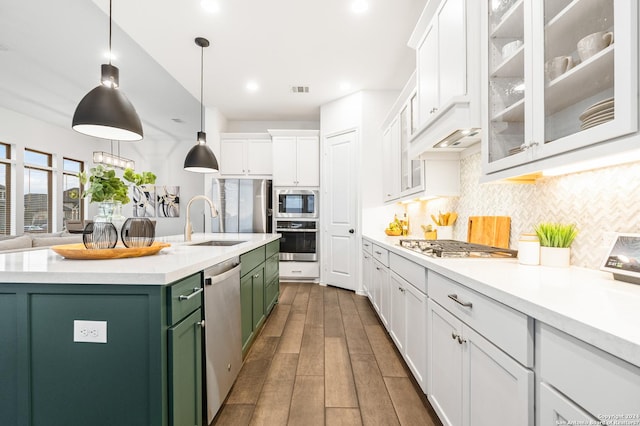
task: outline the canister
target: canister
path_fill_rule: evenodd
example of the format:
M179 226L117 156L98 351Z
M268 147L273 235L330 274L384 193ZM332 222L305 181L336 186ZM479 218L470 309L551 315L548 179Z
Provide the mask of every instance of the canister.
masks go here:
M538 238L536 234L532 233L522 233L519 239L518 252L518 259L520 264L531 265L538 265L540 261L540 243Z

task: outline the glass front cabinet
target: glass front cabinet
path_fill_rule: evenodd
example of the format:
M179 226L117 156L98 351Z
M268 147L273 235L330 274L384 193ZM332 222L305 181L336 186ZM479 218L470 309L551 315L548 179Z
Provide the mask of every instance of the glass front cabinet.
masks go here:
M483 94L487 106L484 119L483 155L483 172L485 176L510 170L516 175L541 170L539 161L636 132L638 127L637 109L638 7L636 0L483 0L483 57L487 59L483 72Z

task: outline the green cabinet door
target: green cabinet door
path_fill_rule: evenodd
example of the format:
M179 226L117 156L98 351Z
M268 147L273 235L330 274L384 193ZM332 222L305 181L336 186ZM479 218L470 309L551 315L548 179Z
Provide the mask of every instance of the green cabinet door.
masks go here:
M252 278L252 286L253 298L252 302L253 320L253 331L258 330L265 320L264 299L265 288L264 265L262 265L251 272Z
M242 348L244 353L253 336L253 312L252 301L253 297L252 282L253 279L251 274L247 274L241 278L240 288L241 308L241 319L242 341Z
M3 424L10 425L18 425L18 411L17 407L18 399L16 390L18 382L18 339L17 316L17 298L15 294L4 293L0 295L0 411Z
M201 309L197 309L182 321L168 330L169 364L169 411L170 425L177 426L202 426L202 347Z

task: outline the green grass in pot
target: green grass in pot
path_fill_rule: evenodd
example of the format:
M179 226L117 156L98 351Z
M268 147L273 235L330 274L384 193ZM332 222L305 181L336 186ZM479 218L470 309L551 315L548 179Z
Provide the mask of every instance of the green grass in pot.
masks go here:
M534 229L538 237L542 247L549 247L566 248L570 247L578 233L578 232L574 224L548 223L539 223Z

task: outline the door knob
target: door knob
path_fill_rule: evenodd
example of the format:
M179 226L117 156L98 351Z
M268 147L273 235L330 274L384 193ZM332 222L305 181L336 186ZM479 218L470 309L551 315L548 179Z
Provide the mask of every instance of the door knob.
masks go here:
M355 230L352 228L347 231L351 234L354 234Z

